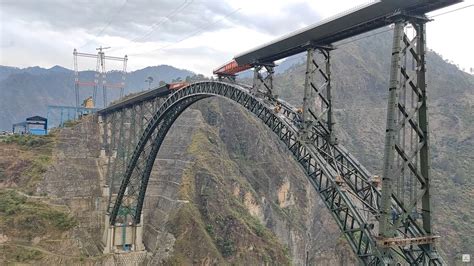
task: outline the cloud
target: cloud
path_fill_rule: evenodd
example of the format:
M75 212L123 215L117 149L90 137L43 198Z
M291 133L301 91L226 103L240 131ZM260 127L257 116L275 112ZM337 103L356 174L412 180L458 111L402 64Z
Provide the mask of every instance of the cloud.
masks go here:
M319 17L308 4L303 2L271 1L255 1L228 0L216 1L188 0L104 0L91 1L79 0L74 1L54 0L1 0L1 64L20 66L42 65L49 66L59 64L70 68L72 61L72 49L77 48L83 52L93 52L100 45L113 47L106 51L111 55L131 54L129 64L132 68L164 63L175 64L194 71L209 74L214 67L230 59L234 54L269 40L276 34L284 33L315 21ZM274 9L272 15L267 13Z
M239 14L231 19L234 22L260 32L273 35L279 35L284 34L314 23L320 20L321 16L313 9L309 3L305 2L289 2L279 9L274 9L268 6L268 8L260 12L247 14L249 13Z
M232 10L229 6L218 2L193 0L161 0L157 1L147 0L129 0L75 1L53 0L39 1L29 0L2 2L2 11L4 19L13 18L27 22L40 22L57 31L83 30L91 36L106 35L135 39L139 42L160 40L165 41L173 41L177 39L184 33L191 32L203 27L214 18ZM213 27L217 29L227 24L220 24Z
M105 53L109 55L122 56L128 53L130 70L141 68L151 65L168 64L209 75L214 68L227 61L237 54L272 40L282 35L317 22L323 17L327 17L366 2L366 0L342 0L330 1L288 0L72 0L0 0L0 64L21 67L39 65L45 67L60 65L71 68L72 62L72 49L77 48L82 52L95 52L95 48L101 45L113 47ZM466 49L452 49L452 41L444 35L452 31L457 41L467 47L472 46L472 35L459 33L464 28L455 26L472 20L469 8L443 16L437 17L435 21L428 24L428 39L430 46L449 58L459 62L467 67L471 67L472 56L466 56ZM93 64L87 68L96 68Z

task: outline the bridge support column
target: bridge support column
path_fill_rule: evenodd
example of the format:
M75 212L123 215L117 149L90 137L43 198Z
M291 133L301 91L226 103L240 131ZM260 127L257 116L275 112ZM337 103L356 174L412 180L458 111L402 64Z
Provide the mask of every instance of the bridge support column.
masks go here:
M102 241L104 245L103 253L106 254L108 254L112 252L113 248L113 230L109 223L110 216L107 213L105 216L104 228Z
M117 253L131 252L138 251L144 251L145 247L143 243L143 227L142 223L135 225L124 224L110 225L109 221L110 217L109 215L106 215L105 220L105 224L103 237L103 241L104 247L103 252L104 254ZM142 215L142 221L143 219L143 213Z
M270 63L268 64L254 65L254 76L253 81L252 94L257 95L261 93L266 96L270 99L274 99L277 97L273 93L273 78L275 63Z
M131 125L128 121L127 115L128 109L122 109L118 114L115 120L117 128L114 130L118 131L118 136L116 136L116 144L115 142L116 155L113 161L113 165L110 182L110 189L111 191L109 199L109 210L113 204L114 197L118 192L118 188L120 185L120 179L123 172L125 172L127 161L128 156L128 152L127 148L129 147L130 141L127 136L130 132L129 128L125 128Z
M99 133L102 138L100 139L101 143L100 142L101 146L100 156L103 158L105 158L107 153L107 147L109 132L107 120L107 116L105 115L99 115L98 117L99 129Z
M386 128L384 158L382 188L381 211L379 231L379 238L386 239L396 237L400 237L406 241L420 236L432 238L431 217L430 172L429 139L427 101L427 96L425 78L426 67L425 56L426 43L425 30L425 24L428 20L424 17L408 17L402 16L399 22L395 23L393 41ZM424 244L422 262L429 263L428 259L435 259L428 256L433 250L432 240ZM420 229L420 232L409 232L407 228L409 223L416 223ZM399 202L398 207L393 207L392 201ZM407 24L411 24L411 31Z
M302 139L307 141L312 139L312 128L315 123L318 123L320 130L326 134L328 139L331 144L336 144L336 139L333 132L334 122L332 107L331 82L331 74L330 51L334 48L330 47L324 47L309 45L307 51L307 57L305 79L302 115L303 124Z

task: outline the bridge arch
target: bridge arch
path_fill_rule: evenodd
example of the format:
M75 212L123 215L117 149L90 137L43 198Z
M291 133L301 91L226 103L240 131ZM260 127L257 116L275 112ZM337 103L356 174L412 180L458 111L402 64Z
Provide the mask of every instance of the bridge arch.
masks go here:
M205 98L214 97L220 97L233 101L249 111L262 121L266 126L272 130L287 147L297 161L303 168L310 182L326 204L340 228L345 234L354 252L368 264L379 262L382 256L375 247L376 243L372 230L365 218L360 215L352 201L351 195L336 180L339 174L327 163L325 158L319 154L318 149L324 149L329 152L331 148L327 140L328 130L322 123L314 123L308 139L303 140L299 138L301 126L300 114L292 107L285 103L258 97L251 94L245 85L215 81L204 81L191 84L171 95L158 109L144 130L128 163L116 198L110 213L109 223L113 226L123 217L127 215L131 217L133 224L141 224L141 214L149 178L158 152L165 137L174 122L184 110L194 103ZM373 215L376 211L379 195L366 179L359 177L359 182L356 177L351 183L360 193L364 193L364 203ZM343 148L336 150L331 151L338 153L340 159L349 155ZM352 170L352 176L355 172L362 173L367 176L365 169L356 167L356 171ZM353 167L360 165L354 160L345 162ZM356 188L365 184L365 192Z
M158 109L144 130L128 163L116 198L109 214L109 224L113 226L123 217L131 216L133 225L140 224L143 205L149 178L158 152L170 128L183 111L197 101L211 97L220 97L233 101L249 111L271 129L287 147L295 159L302 167L308 179L329 210L353 251L362 263L368 265L376 265L392 260L381 252L376 238L381 194L371 178L370 173L341 145L330 145L328 128L320 120L313 123L307 138L301 140L300 135L302 128L300 114L291 106L283 102L253 95L245 85L215 81L204 81L191 84L173 93ZM429 254L424 244L420 243L415 250L401 247L390 248L399 254L403 254L412 262L417 263L424 260L423 254ZM427 233L413 219L409 219L404 235L416 237ZM406 213L405 206L391 207L399 213ZM428 259L438 264L439 257L429 255Z

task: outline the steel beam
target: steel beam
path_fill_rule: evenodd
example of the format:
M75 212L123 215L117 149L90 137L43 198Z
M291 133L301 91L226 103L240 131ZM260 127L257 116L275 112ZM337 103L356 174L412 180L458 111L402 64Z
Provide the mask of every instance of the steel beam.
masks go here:
M392 15L399 11L414 15L421 15L451 5L462 2L462 0L380 0L370 2L314 24L283 36L275 40L235 56L234 59L237 63L237 67L242 67L247 64L271 62L279 60L305 51L304 43L309 41L322 45L327 45L367 32L392 24L397 21Z

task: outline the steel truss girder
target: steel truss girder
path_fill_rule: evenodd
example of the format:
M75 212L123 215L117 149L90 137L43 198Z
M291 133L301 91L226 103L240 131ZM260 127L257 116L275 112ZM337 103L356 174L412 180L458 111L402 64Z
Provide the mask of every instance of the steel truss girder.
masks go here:
M431 237L433 233L431 225L430 172L428 122L425 75L426 69L425 55L426 43L425 28L426 18L400 17L394 28L388 104L387 113L387 125L385 141L382 192L380 215L379 235L382 240L395 237L406 239L421 237ZM406 257L411 264L444 264L443 260L439 257L432 243L419 245L420 251L412 254L405 252ZM414 32L411 38L406 32L408 22L412 25ZM407 64L408 58L412 60L413 70ZM383 252L387 254L393 251L387 248ZM418 217L421 211L422 222L420 222Z
M376 265L383 260L376 245L372 227L367 221L366 216L361 210L365 205L374 206L377 196L375 188L370 186L367 173L361 173L361 166L341 146L329 155L320 151L327 151L329 144L325 136L320 134L319 129L315 125L311 130L311 142L299 142L299 114L290 106L282 102L282 113L274 113L274 106L263 99L257 98L241 85L218 82L200 82L191 85L173 94L159 109L144 131L129 162L116 200L110 216L110 223L114 225L118 218L119 212L124 209L135 212L130 215L135 224L140 223L140 216L150 172L156 157L156 153L168 129L181 112L191 104L205 97L220 96L233 100L241 105L263 121L286 145L299 163L303 167L313 186L319 193L355 252L363 263ZM335 181L337 176L342 174L347 180L347 188L343 188ZM354 187L354 193L350 187Z
M108 157L107 170L107 184L110 189L108 207L109 212L113 206L114 200L113 196L118 193L121 176L125 172L127 164L139 138L148 122L156 111L163 99L158 97L149 101L140 103L136 105L130 106L111 113L103 114L102 118L104 129L103 146Z

